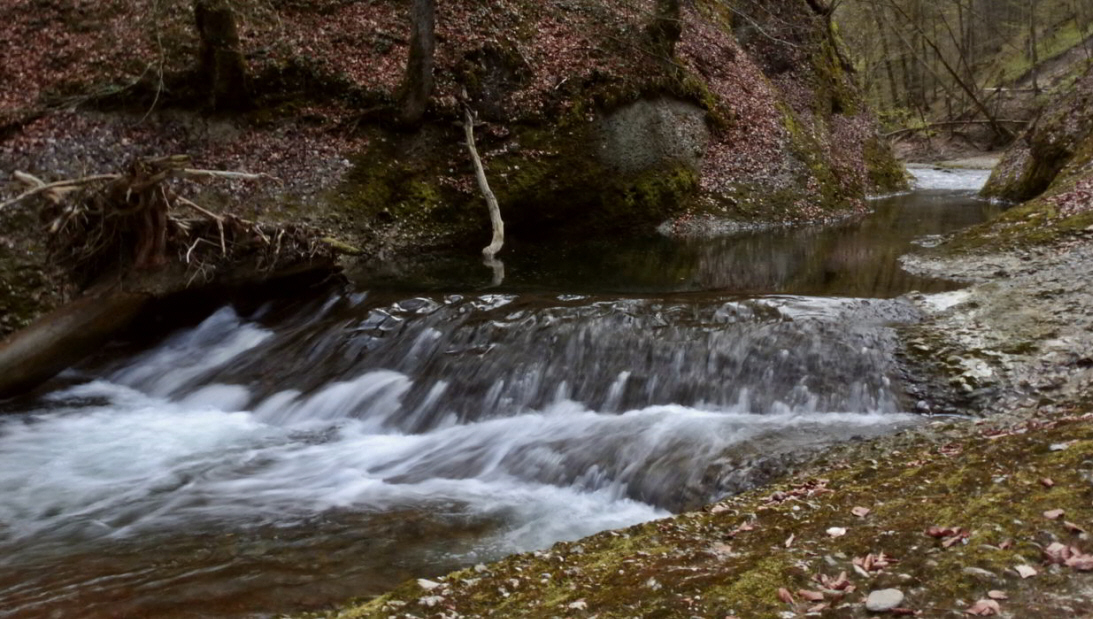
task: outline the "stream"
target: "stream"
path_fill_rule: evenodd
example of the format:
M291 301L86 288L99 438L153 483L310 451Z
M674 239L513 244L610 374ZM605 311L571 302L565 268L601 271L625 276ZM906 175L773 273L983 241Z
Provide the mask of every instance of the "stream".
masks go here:
M431 258L370 275L324 298L278 300L220 308L150 343L118 343L29 397L0 403L0 617L255 617L328 608L352 598L378 594L402 582L669 515L763 483L809 452L825 445L885 434L920 422L901 392L893 324L917 319L902 293L952 291L953 283L918 278L899 270L897 256L944 233L982 221L1002 209L974 196L987 173L917 168L915 192L873 200L871 216L833 227L784 229L681 241L661 238L505 247L505 279L498 285L476 256Z

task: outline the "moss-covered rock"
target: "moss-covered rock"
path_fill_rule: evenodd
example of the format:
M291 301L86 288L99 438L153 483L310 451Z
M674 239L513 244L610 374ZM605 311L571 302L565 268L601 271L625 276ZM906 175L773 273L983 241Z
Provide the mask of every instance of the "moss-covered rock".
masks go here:
M1071 176L1076 170L1087 168L1093 159L1089 139L1093 134L1093 66L1086 73L1044 109L1033 125L1007 151L1003 159L996 168L983 191L984 196L1018 202L1032 199L1049 190L1060 176Z

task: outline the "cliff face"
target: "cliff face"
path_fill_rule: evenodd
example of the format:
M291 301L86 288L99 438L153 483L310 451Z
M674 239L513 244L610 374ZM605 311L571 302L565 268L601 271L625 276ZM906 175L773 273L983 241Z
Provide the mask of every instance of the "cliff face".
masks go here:
M489 224L462 139L463 90L481 122L475 132L511 235L649 230L667 220L669 231L702 232L726 222L756 224L820 221L860 211L867 193L891 191L905 185L903 170L877 136L820 3L803 0L698 0L681 4L679 19L662 20L666 4L653 1L547 0L444 1L437 5L436 87L421 125L411 129L398 124L398 97L409 46L409 1L233 1L251 106L228 115L208 113L209 98L196 74L201 48L190 0L123 0L40 2L17 0L6 4L0 81L19 86L0 93L0 170L24 169L47 179L115 169L134 156L188 153L203 167L261 171L281 179L277 185L209 190L202 204L231 207L244 218L295 221L328 228L374 253L390 256L404 248L464 242L478 245ZM32 273L41 262L39 251L25 266Z

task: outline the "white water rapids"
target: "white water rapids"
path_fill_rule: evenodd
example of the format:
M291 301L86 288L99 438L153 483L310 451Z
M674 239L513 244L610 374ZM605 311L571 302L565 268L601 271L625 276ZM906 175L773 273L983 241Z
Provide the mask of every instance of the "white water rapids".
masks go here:
M118 349L61 377L44 394L6 404L0 419L0 616L257 616L317 608L457 567L664 516L764 482L803 454L825 444L886 433L918 422L901 400L891 323L914 318L907 304L895 301L789 296L738 297L725 293L601 297L550 293L380 294L345 292L315 301L274 303L246 313L227 307L147 347Z

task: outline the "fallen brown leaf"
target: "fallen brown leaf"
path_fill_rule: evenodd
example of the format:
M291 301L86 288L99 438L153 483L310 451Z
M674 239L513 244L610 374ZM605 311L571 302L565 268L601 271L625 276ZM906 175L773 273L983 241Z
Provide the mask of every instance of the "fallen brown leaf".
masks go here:
M1075 555L1067 559L1065 563L1067 566L1078 571L1093 571L1093 555L1085 554L1075 554Z
M976 616L990 616L997 615L1001 610L999 603L997 601L990 599L980 599L965 611L965 614Z
M957 543L967 539L970 537L970 532L964 529L959 529L952 536L945 539L942 543L942 547L948 548Z
M962 528L931 526L925 532L928 536L940 539L949 537L960 533L964 530Z
M824 595L822 592L800 589L797 591L797 595L803 599L810 602L818 602L824 600Z
M987 593L988 598L996 600L1007 600L1008 596L1005 592L998 590L992 590Z
M853 565L861 568L867 574L871 571L880 571L892 564L899 562L882 552L875 555L871 553L863 557L857 557L852 560Z
M1033 576L1037 576L1038 572L1035 568L1027 565L1019 565L1014 568L1016 572L1020 575L1022 579L1026 579Z
M1040 484L1047 488L1051 488L1056 484L1053 480L1049 478L1040 478Z
M855 517L863 518L868 515L871 511L870 509L865 507L859 506L852 508L851 512Z
M794 605L796 601L793 595L785 588L779 588L777 593L778 599L787 604Z
M833 538L841 537L845 535L848 529L841 527L832 527L827 529L826 534Z
M829 590L850 592L853 588L844 570L836 577L832 577L822 574L817 574L812 579L820 584L825 588Z
M1058 519L1064 515L1065 511L1061 509L1054 509L1043 512L1044 517L1050 520L1054 520Z
M958 443L950 443L940 447L937 451L941 454L950 457L954 457L962 453L964 447Z
M1014 546L1014 541L1011 539L1006 539L998 545L1001 550L1008 550Z
M1080 534L1085 533L1085 529L1078 525L1072 522L1064 521L1063 526L1070 532L1076 534Z
M1050 563L1063 564L1074 555L1076 554L1073 549L1059 542L1053 542L1044 549L1044 553L1047 557Z
M830 604L825 602L824 603L820 603L808 608L808 613L819 613L830 608Z

